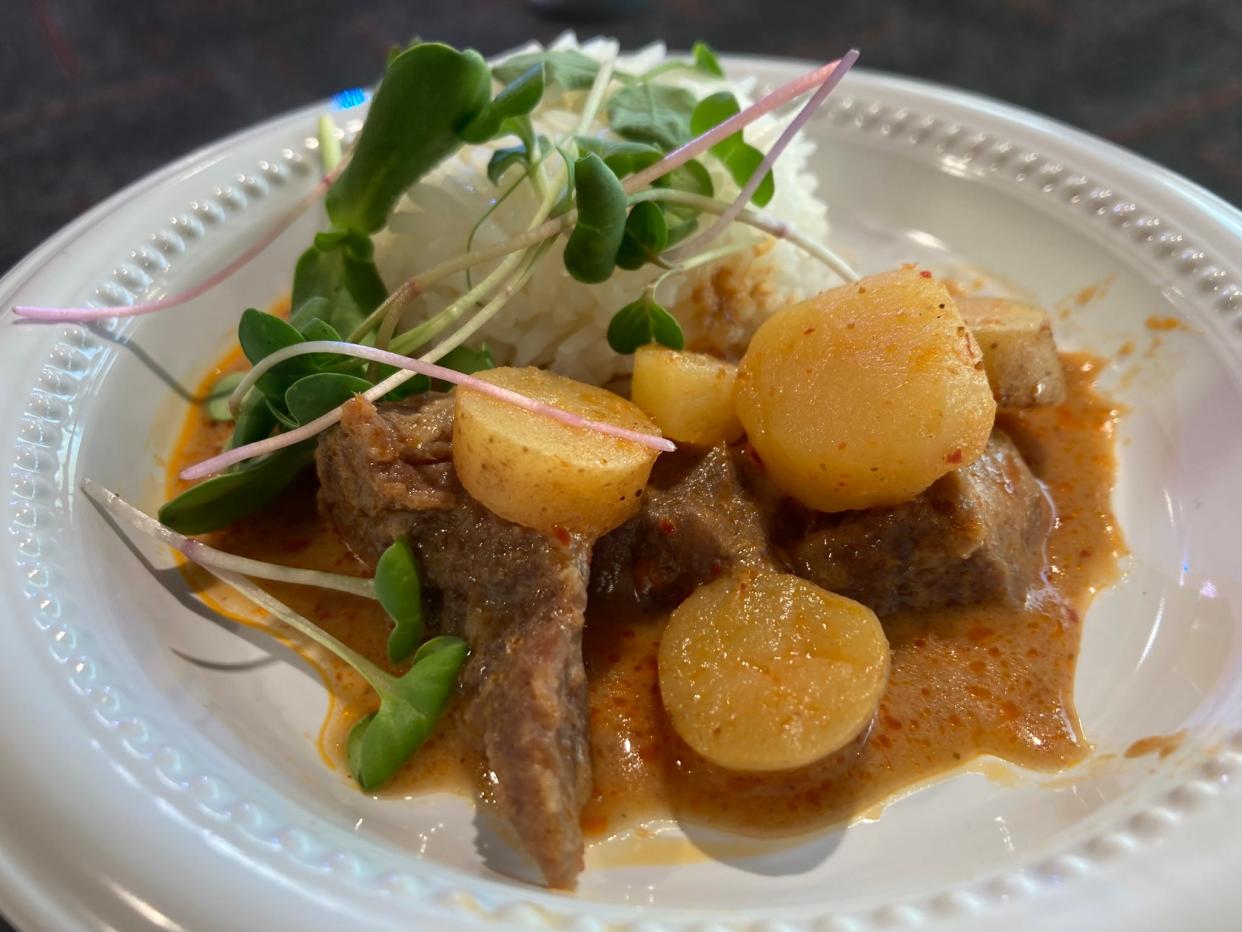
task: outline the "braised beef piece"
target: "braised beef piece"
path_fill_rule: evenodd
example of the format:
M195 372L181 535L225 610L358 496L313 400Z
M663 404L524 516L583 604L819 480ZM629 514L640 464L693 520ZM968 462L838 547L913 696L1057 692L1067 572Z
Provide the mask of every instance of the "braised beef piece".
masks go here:
M591 787L586 684L581 645L591 542L569 534L559 539L507 522L485 509L461 488L451 464L452 400L428 394L399 403L376 406L357 398L345 407L340 427L321 437L317 455L321 505L353 550L372 564L394 539L406 534L416 550L439 607L438 627L465 637L473 650L462 680L467 720L495 777L498 804L552 887L572 887L584 864L579 815Z
M736 567L786 569L870 606L879 614L994 599L1019 605L1042 571L1052 510L1014 443L998 429L979 460L944 477L917 498L896 506L835 514L813 513L779 496L746 446L721 446L705 452L682 451L658 459L640 513L596 543L572 535L548 536L495 517L461 488L451 462L452 401L432 393L379 408L358 398L346 405L340 426L321 438L317 455L321 505L354 551L372 563L394 539L406 534L417 551L438 606L438 626L466 637L473 650L462 684L469 722L496 777L500 807L552 886L571 887L583 864L579 813L590 790L587 701L581 643L589 580L592 598L619 598L670 609L703 583Z
M830 590L859 600L882 617L904 609L924 609L994 600L1020 607L1044 568L1046 539L1053 519L1049 501L1009 436L995 429L983 454L972 464L949 473L913 500L894 506L834 514L804 513L783 515L782 544L792 571Z
M653 473L644 511L597 543L592 562L591 595L627 596L642 604L673 608L697 586L734 566L766 566L789 571L866 604L883 617L903 609L925 609L994 599L1019 606L1043 569L1051 510L1046 497L1012 441L998 429L977 462L948 474L915 499L896 506L831 514L815 513L781 497L765 483L761 465L742 447L719 446L705 453L662 457Z
M622 597L649 606L668 608L676 606L698 586L734 567L777 568L770 544L768 490L742 448L720 445L704 453L687 450L659 457L652 473L641 513L597 542L592 560L591 595L598 597Z

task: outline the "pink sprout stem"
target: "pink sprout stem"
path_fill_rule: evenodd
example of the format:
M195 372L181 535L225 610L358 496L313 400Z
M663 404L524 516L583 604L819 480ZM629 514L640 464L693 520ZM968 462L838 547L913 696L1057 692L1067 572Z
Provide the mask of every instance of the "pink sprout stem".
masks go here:
M312 205L322 198L348 162L347 158L341 161L332 172L325 174L308 194L284 213L253 243L226 265L189 289L158 299L125 306L68 308L18 305L13 311L19 316L35 320L52 321L84 322L117 317L132 317L156 312L192 301L224 282L265 250Z
M834 76L843 75L858 57L858 52L853 50L842 58L819 67L775 89L757 101L705 133L687 142L659 161L625 179L623 186L628 194L632 194L679 167L760 118L810 90L831 80L833 87L839 78ZM765 169L751 177L762 179ZM843 68L839 67L852 55L853 59Z
M719 142L788 102L821 85L831 77L841 63L840 59L819 67L777 88L756 102L705 133L689 141L645 169L625 178L621 184L627 195L632 195L706 151ZM485 255L480 252L475 261L491 258L493 254L516 250L532 242L540 242L569 228L576 219L576 210L564 216L551 220L495 247Z
M530 412L548 417L568 426L595 431L639 444L658 451L671 452L677 448L672 442L662 437L583 417L494 384L485 380L441 366L372 347L338 341L309 341L298 346L304 351L337 353L389 365L468 388L514 405ZM317 424L321 418L290 431L230 450L186 468L179 474L183 480L192 481L210 476L236 463L272 452L317 435L323 428Z
M823 80L818 89L784 130L728 208L702 233L673 251L672 258L682 257L694 254L707 246L728 228L743 210L776 161L788 145L858 59L860 54L857 49L851 49L838 61L833 69Z

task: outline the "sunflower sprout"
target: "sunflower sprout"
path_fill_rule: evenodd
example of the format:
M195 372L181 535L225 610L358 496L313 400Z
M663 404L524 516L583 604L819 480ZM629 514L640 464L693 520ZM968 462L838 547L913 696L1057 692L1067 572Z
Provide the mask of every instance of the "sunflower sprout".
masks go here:
M307 341L283 348L266 357L264 361L274 360L273 365L293 357L310 353L331 353L353 357L391 366L471 389L537 414L543 415L571 427L588 429L641 444L655 450L672 452L676 445L662 437L587 418L458 371L373 347L341 341ZM295 441L290 439L318 422L314 421L307 425L246 446L238 447L187 468L180 473L183 480L199 479L217 472L230 465L275 450L319 432L299 435Z
M824 245L803 234L791 224L767 214L744 207L732 220L757 229L778 239L785 239L825 265L845 281L857 281L860 276L846 261ZM653 188L631 195L629 201L633 203L651 200L684 205L708 213L721 215L731 207L729 203L713 198L674 189Z
M219 550L172 530L128 503L113 491L88 478L82 481L82 489L91 498L120 520L175 549L191 561L202 566L274 581L329 589L371 599L376 598L374 580L340 574L290 567L247 558Z
M672 252L674 257L690 255L706 246L726 229L744 208L783 151L858 59L860 52L856 49L852 49L842 57L811 98L784 130L745 184L729 208L712 223L707 230Z

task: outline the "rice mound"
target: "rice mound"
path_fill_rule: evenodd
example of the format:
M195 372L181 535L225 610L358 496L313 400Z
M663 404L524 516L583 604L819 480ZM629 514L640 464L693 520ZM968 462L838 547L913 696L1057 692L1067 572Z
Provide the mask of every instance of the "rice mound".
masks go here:
M561 237L526 284L470 343L486 342L500 364L545 366L579 380L602 384L629 373L632 358L614 353L604 336L614 312L637 298L661 270L649 265L634 271L616 270L609 280L599 285L583 285L567 274L562 259L565 238ZM661 287L657 298L677 316L686 334L688 347L736 358L759 323L783 305L837 283L833 272L792 245L736 223L709 247L753 241L756 246L671 278ZM403 196L375 240L377 266L389 287L464 252L473 225L521 173L514 169L494 186L485 174L492 146L468 146L437 167ZM789 223L814 240L827 240L826 208L815 195L817 180L806 168L815 145L800 136L790 144L775 165L775 195L763 211ZM471 248L477 250L525 231L537 204L530 185L524 182L479 228ZM535 131L555 140L573 133L579 114L570 104L580 104L586 93L550 87L534 116ZM402 324L411 325L435 313L468 290L467 277L463 273L429 288L412 306ZM752 99L754 81L727 81L678 70L660 79L689 89L699 98L727 88L746 106ZM639 73L663 62L667 51L660 42L618 59L617 68ZM765 151L774 143L785 123L768 115L745 129L746 141ZM717 198L732 201L739 189L717 158L707 155L699 159L711 172ZM575 48L599 60L616 47L611 40L595 39L579 45L573 34L565 34L548 48ZM475 284L496 266L495 262L473 268L470 279ZM603 117L592 128L597 136L609 134ZM493 146L511 145L511 140L499 140Z

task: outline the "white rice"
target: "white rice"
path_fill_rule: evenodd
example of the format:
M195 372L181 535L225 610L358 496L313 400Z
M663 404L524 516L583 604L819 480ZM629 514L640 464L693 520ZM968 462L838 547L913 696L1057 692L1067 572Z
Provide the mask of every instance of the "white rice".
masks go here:
M604 334L614 313L638 297L661 270L649 265L635 271L617 270L605 284L585 285L574 280L563 267L563 238L553 247L528 283L472 343L486 342L502 364L547 366L571 377L600 384L629 372L631 357L618 355L608 345ZM837 282L831 272L788 242L758 236L756 230L735 224L712 247L755 240L758 246L669 279L657 297L678 316L691 347L734 354L762 319L785 304ZM390 286L464 252L472 226L520 174L515 169L495 187L485 175L492 148L468 145L409 190L394 210L387 228L376 237L376 258L382 276ZM788 222L812 238L825 242L828 231L825 206L815 197L816 179L806 168L815 145L799 137L786 150L775 166L775 195L763 211ZM472 245L476 250L526 230L537 203L529 185L524 183L481 226ZM578 121L577 109L586 92L567 94L551 87L534 116L535 129L554 141L572 133ZM660 79L686 87L699 98L723 89L731 90L744 107L752 99L754 80L731 82L677 70ZM407 316L407 325L426 318L462 294L467 287L465 274L438 284L420 297ZM618 69L643 72L665 60L665 46L659 42L618 60ZM746 129L746 140L766 152L784 124L769 115ZM739 190L719 161L708 154L700 159L711 172L717 197L730 202ZM579 48L586 54L601 60L616 47L610 40L596 39L579 45L571 33L554 42L552 48ZM475 284L496 265L476 267L471 274ZM602 118L593 129L598 135L608 134Z

